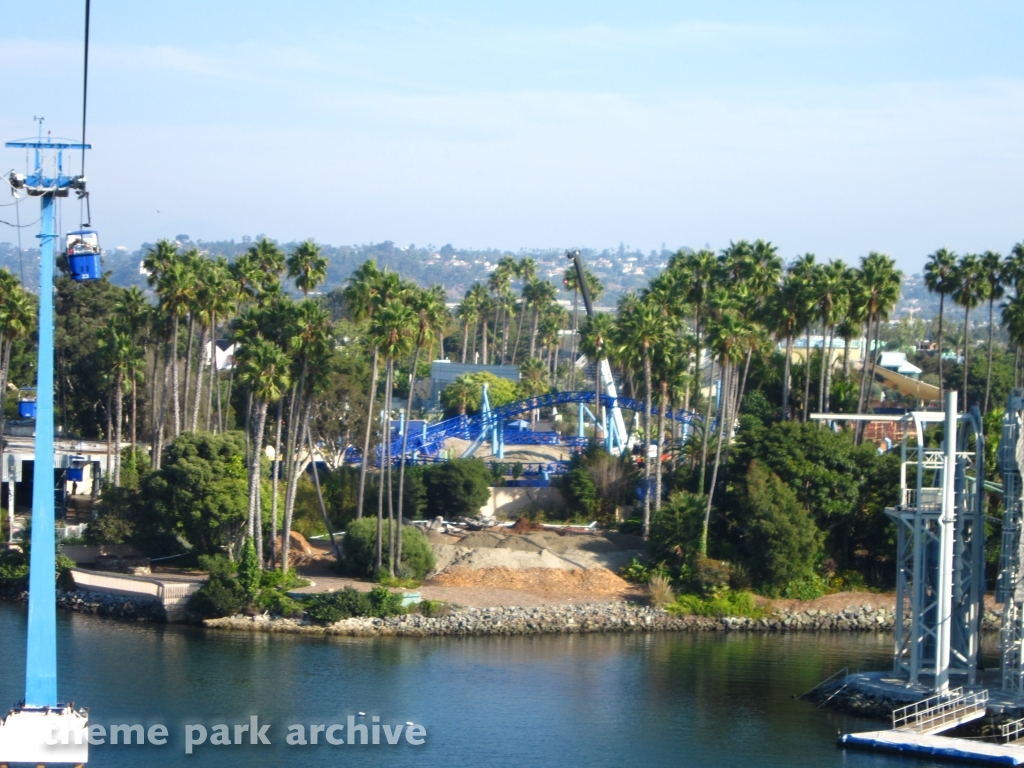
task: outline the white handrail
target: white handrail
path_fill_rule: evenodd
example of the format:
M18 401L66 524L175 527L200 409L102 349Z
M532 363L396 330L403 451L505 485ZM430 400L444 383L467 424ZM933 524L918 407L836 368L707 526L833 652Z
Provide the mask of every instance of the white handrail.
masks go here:
M966 716L986 711L988 699L988 690L977 692L964 696L962 688L957 688L944 695L940 694L893 711L893 728L900 730L909 730L921 733L942 729L938 727L957 724Z

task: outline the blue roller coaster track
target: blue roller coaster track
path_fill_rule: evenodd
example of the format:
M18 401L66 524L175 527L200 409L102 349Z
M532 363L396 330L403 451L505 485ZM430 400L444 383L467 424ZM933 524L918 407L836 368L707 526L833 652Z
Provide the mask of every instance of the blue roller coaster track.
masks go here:
M429 425L419 434L410 433L407 446L407 457L436 453L446 440L452 437L475 442L496 428L502 428L505 422L534 410L575 403L593 406L596 396L595 391L572 391L551 393L522 400L493 408L487 411L470 416L459 416ZM643 401L622 397L612 397L602 394L599 407L643 412L644 407ZM697 415L681 409L668 409L665 417L688 425L699 419ZM393 438L391 454L397 461L402 449L401 433ZM511 445L519 440L509 438L513 433L507 432L505 441ZM652 415L659 415L658 407L652 407ZM570 439L574 443L579 443L578 439Z

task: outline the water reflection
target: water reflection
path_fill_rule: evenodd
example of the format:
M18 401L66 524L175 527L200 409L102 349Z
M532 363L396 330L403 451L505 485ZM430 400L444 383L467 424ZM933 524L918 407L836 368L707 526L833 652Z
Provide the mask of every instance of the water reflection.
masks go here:
M91 753L93 766L183 765L200 766L326 766L357 758L360 765L435 768L455 766L738 766L929 766L877 755L839 751L835 746L836 731L874 726L814 708L792 698L840 668L879 669L891 664L891 636L860 634L727 635L720 633L421 639L316 638L207 631L195 628L128 624L79 615L59 615L61 693L91 707L94 722L165 723L172 731L168 747L95 747ZM429 737L424 747L285 746L286 725L340 722L362 710L385 721L425 723ZM191 757L183 754L185 723L243 722L252 714L271 724L272 747L199 747ZM0 688L0 703L21 698L25 622L23 606L0 604L0 627L7 652Z

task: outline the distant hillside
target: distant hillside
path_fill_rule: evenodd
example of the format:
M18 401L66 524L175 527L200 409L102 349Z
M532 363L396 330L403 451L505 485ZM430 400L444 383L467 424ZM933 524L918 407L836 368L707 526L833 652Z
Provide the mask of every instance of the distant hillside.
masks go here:
M375 244L343 246L320 245L329 260L327 280L322 290L328 292L342 285L356 267L368 259L376 259L380 267L387 267L424 286L437 283L443 285L451 302L459 300L475 281L484 281L506 251L457 249L450 245L420 247L413 245L403 248L389 241ZM581 249L587 267L598 275L606 289L598 304L612 307L623 293L641 290L665 265L674 252L664 248L659 252L629 251L622 245L617 249ZM111 272L111 281L120 286L137 285L146 289L146 278L139 270L140 263L152 245L147 243L137 250L118 249L104 253L104 270ZM928 319L938 315L938 298L928 293L919 274L904 277L903 295L894 315L898 317L910 308L918 318ZM23 264L25 284L34 292L38 286L38 248L24 249L19 260L17 245L0 243L0 268L6 267L19 276ZM568 263L562 250L521 250L511 255L517 257L530 256L538 262L541 276L559 285ZM177 240L182 248L195 247L212 255L221 255L232 261L252 246L253 238L244 238L240 241L193 241L186 235L178 235ZM285 252L290 252L298 243L278 243Z

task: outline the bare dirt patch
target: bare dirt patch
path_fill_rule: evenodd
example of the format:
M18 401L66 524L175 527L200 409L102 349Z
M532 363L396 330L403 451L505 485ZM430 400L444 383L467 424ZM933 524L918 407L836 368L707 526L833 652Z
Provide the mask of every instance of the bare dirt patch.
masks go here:
M583 597L606 598L624 598L637 596L638 589L608 569L602 568L576 569L572 570L545 568L514 569L506 567L468 568L455 566L426 581L424 585L437 586L491 589L516 590L551 598L574 598Z

